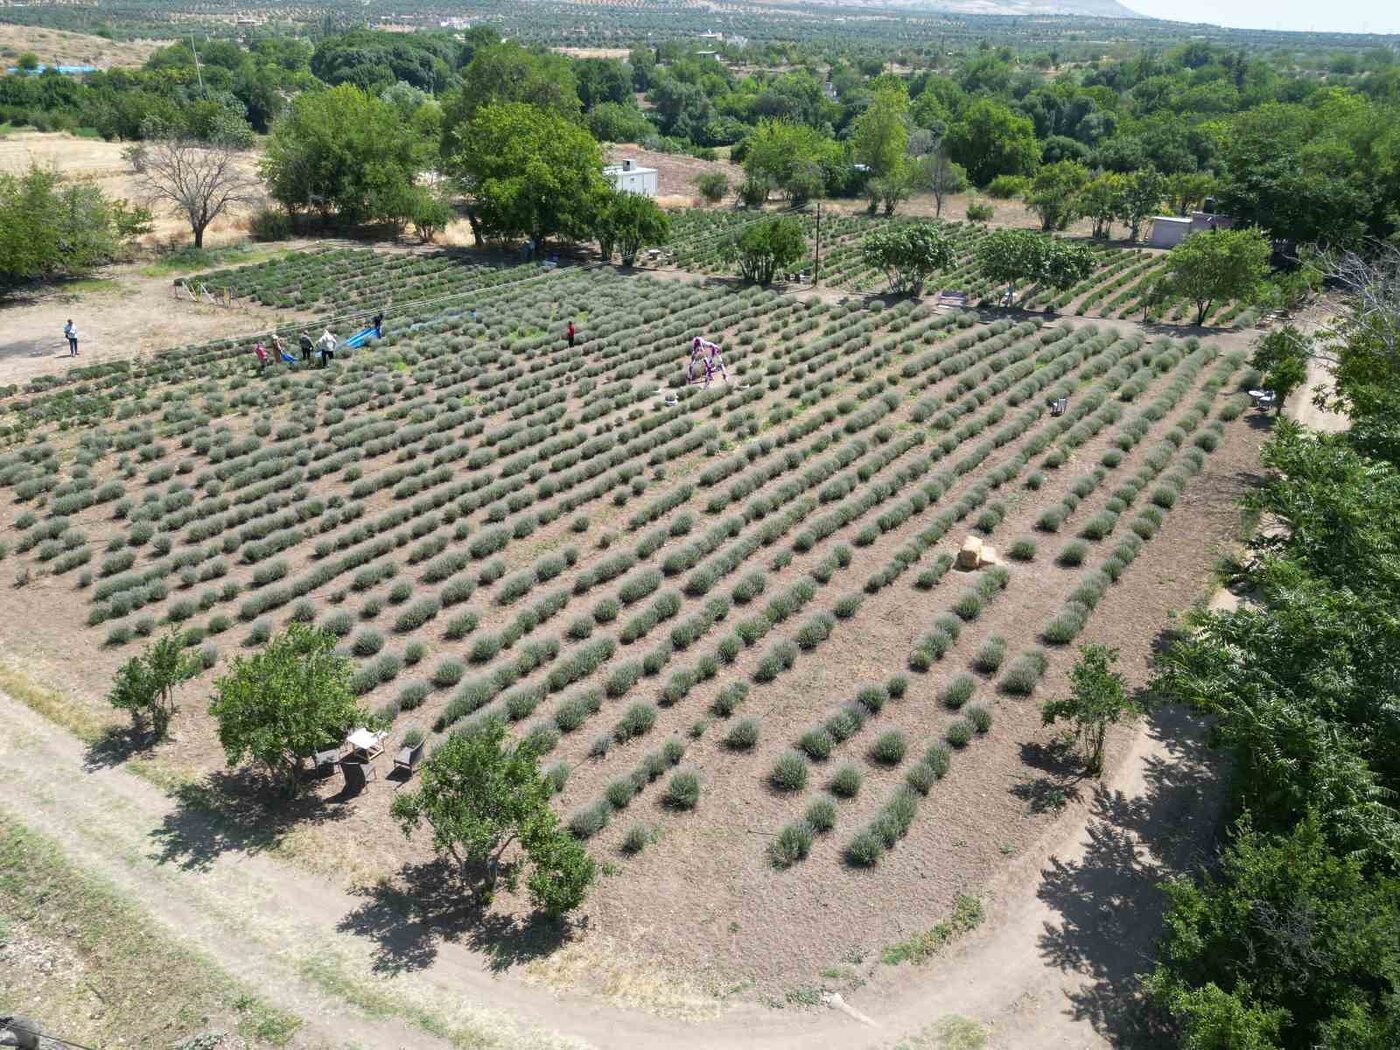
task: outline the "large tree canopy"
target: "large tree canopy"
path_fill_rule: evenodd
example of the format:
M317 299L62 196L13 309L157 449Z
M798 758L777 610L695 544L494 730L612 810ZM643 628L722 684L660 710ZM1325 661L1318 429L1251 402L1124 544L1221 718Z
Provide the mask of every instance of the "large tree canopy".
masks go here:
M1267 271L1271 248L1268 241L1256 229L1232 229L1198 233L1173 248L1169 256L1164 290L1195 302L1197 309L1196 324L1203 324L1214 303L1232 299L1247 300L1254 296Z
M983 98L972 103L961 118L949 128L945 141L954 160L965 168L975 185L985 186L998 175L1028 175L1035 169L1041 153L1031 121L994 100Z
M516 102L484 106L468 121L446 127L443 158L448 171L462 180L473 199L476 216L485 232L500 236L528 235L539 241L558 235L581 239L588 236L598 207L607 191L598 144L584 128L554 112L524 103Z
M85 184L66 184L57 174L35 168L22 176L0 174L0 292L31 280L82 274L115 258L136 235L148 228L149 214L105 197L97 187Z
M348 223L391 216L402 202L414 180L419 149L395 106L347 84L298 96L287 114L275 123L261 167L272 197L292 213L315 211L325 218L335 215Z

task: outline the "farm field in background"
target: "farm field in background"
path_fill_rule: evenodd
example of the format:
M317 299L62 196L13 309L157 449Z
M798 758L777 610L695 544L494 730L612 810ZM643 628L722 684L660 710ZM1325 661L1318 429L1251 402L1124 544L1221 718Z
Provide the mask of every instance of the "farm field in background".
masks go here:
M813 982L822 968L855 974L884 947L941 919L1037 827L1004 788L1040 699L1086 637L1147 641L1162 626L1164 592L1138 576L1169 534L1170 558L1198 568L1208 562L1207 538L1174 507L1229 499L1199 486L1213 459L1248 447L1242 351L1069 317L991 320L914 303L836 303L596 268L488 267L443 254L393 255L337 248L220 272L206 281L267 305L351 319L389 304L388 337L323 369L277 366L263 376L235 338L67 372L6 399L0 469L8 605L40 607L76 658L104 676L149 638L175 629L207 670L186 692L171 761L213 773L223 765L202 700L227 662L293 621L330 629L357 662L356 691L392 724L390 745L416 725L433 740L493 717L540 749L565 823L610 869L586 907L592 929L645 952L653 963L688 970L710 986L769 992ZM377 783L325 832L363 845L356 863L383 875L430 856L424 841L404 841L387 815L392 789ZM1068 304L1132 285L1158 255L1106 249L1104 268ZM729 382L686 385L686 348L697 332L723 343ZM839 225L830 270L857 287L860 219ZM702 237L726 212L682 215L676 251L703 268ZM996 547L1000 563L963 572L952 558L968 534ZM573 318L583 345L570 351L561 333Z
M1166 269L1167 253L1159 250L1088 242L1098 253L1099 265L1088 279L1064 291L1030 285L1017 289L1017 305L1032 310L1047 310L1077 316L1143 320L1145 298ZM864 237L884 224L940 220L870 217L864 215L829 211L822 216L820 281L823 286L871 294L885 290L886 275L866 263L860 250ZM717 274L734 272L726 257L726 248L736 234L759 217L754 213L736 210L684 209L670 212L673 233L664 254L679 268L693 272ZM996 306L1005 288L992 285L979 274L973 251L977 242L990 228L984 224L942 221L961 250L955 269L931 276L928 291L954 291L968 294L970 305ZM1253 325L1259 312L1232 301L1214 307L1206 323L1216 327ZM1150 304L1145 317L1150 322L1189 323L1193 318L1193 305L1178 298ZM814 268L816 241L816 214L811 209L794 213L807 228L809 253L802 272L810 279Z

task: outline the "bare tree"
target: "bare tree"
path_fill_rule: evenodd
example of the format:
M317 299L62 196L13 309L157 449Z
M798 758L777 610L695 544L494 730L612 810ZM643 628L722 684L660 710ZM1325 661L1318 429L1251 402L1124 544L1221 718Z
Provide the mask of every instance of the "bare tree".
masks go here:
M227 145L202 143L183 138L168 138L149 143L145 152L142 182L152 203L163 202L189 222L193 233L195 248L202 248L205 232L211 223L232 206L249 200L257 184L239 166L240 152Z
M915 162L915 180L932 193L935 203L935 217L941 217L941 211L947 196L961 192L967 188L966 172L950 158L941 138L922 128L910 136L908 152Z

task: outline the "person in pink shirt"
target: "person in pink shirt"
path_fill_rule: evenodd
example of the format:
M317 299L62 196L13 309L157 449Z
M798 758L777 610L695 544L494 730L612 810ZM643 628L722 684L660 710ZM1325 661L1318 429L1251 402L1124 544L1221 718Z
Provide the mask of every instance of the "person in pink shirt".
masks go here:
M263 342L260 340L255 344L254 353L259 363L260 374L264 374L266 370L269 359L269 354Z

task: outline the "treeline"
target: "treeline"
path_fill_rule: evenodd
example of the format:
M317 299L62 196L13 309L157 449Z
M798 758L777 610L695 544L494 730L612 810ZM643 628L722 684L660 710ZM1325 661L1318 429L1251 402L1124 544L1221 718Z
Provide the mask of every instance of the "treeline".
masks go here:
M1352 428L1344 434L1321 435L1283 421L1263 453L1269 479L1246 503L1271 523L1240 575L1246 603L1236 612L1197 613L1164 658L1154 686L1163 695L1193 704L1212 716L1214 739L1232 758L1233 822L1223 854L1207 874L1171 883L1167 930L1148 988L1181 1029L1183 1046L1194 1048L1385 1050L1400 1043L1400 667L1400 404L1400 258L1392 252L1369 268L1352 259L1344 268L1355 301L1334 334L1310 341L1289 328L1265 338L1259 363L1296 386L1309 353L1337 362L1335 406L1349 414Z

